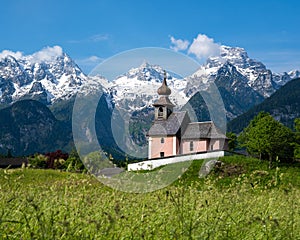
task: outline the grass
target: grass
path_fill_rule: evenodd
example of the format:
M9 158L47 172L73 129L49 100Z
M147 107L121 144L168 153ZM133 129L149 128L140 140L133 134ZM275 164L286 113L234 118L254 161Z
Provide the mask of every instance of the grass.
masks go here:
M298 164L292 166L281 164L276 168L269 170L267 163L255 159L233 156L220 159L225 164L220 168L215 170L205 178L199 179L198 173L203 161L194 161L186 172L173 184L165 188L151 193L137 194L120 192L105 186L88 174L78 174L47 170L22 169L0 170L0 239L300 239L300 168Z

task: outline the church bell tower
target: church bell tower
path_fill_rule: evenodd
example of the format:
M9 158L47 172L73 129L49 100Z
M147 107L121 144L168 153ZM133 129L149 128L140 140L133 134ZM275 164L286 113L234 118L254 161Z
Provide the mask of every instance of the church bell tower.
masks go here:
M167 120L173 111L174 104L170 101L168 96L171 94L171 89L167 86L166 77L167 79L166 72L165 70L164 72L164 79L162 83L161 87L158 88L157 92L160 96L160 97L153 105L155 108L155 121L160 120Z

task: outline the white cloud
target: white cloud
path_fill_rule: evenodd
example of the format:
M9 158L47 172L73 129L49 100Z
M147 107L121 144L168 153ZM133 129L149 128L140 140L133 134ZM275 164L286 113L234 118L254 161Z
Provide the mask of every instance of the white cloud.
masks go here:
M103 58L101 58L97 56L90 56L90 57L80 60L82 62L87 63L91 63L91 64L95 63L99 63L103 61Z
M0 58L4 58L8 56L11 56L17 59L23 58L21 57L23 56L22 52L16 51L18 52L14 52L9 50L3 50L0 54Z
M34 62L40 63L41 62L46 61L51 61L60 56L62 56L63 52L62 48L59 46L54 46L52 47L48 47L44 48L41 50L29 56L30 59Z
M207 58L213 56L219 56L220 54L220 44L215 43L213 39L206 36L207 35L202 34L198 34L197 38L194 38L194 39L188 50L189 55L190 54L194 54L198 59Z
M90 41L95 42L105 41L109 39L109 35L107 34L98 34L91 36L89 39Z
M172 49L177 52L178 51L186 50L187 49L189 45L189 41L188 40L176 39L172 36L170 36L171 43L174 45L170 47Z
M74 44L87 43L94 42L94 43L98 42L105 41L109 40L110 36L109 34L96 34L94 35L93 35L83 39L77 39L69 40L68 43Z
M81 59L77 59L76 62L85 73L88 73L95 67L104 60L104 59L97 56L92 56L85 58Z

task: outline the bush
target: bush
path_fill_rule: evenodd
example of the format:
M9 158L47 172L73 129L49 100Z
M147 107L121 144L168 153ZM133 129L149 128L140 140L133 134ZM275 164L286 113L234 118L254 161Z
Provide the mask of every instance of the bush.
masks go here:
M56 169L63 169L64 162L66 160L67 160L69 156L68 153L64 153L60 150L56 150L58 151L46 153L45 156L48 158L47 163L47 168ZM64 161L62 161L63 159Z
M34 156L30 157L28 157L28 167L33 168L46 168L47 166L47 162L48 158L44 155L40 154L35 154Z
M46 153L45 155L41 154L36 154L32 157L28 158L29 167L31 168L56 169L79 172L84 171L85 167L81 161L79 156L76 151L77 150L72 150L70 154L70 156L68 153L64 153L60 150L56 150L58 151Z
M70 153L68 158L67 159L64 163L63 165L63 169L70 172L81 172L85 170L85 167L82 162L79 155L76 150L77 149L72 149Z

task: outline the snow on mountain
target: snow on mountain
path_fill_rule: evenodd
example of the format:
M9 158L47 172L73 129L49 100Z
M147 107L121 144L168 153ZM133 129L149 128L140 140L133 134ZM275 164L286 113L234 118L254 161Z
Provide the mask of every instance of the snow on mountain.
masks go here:
M13 52L6 50L0 53L0 104L7 105L21 99L29 98L37 99L47 104L52 104L59 100L65 100L70 98L85 86L89 86L85 90L87 94L95 89L104 89L107 104L111 109L116 106L127 111L139 110L151 106L158 97L157 91L164 77L164 70L159 66L144 62L141 66L133 68L110 82L103 77L89 77L85 75L71 58L58 46L44 48L38 52L26 56L19 52ZM277 74L270 72L262 62L251 59L243 48L222 46L220 56L208 58L206 63L199 68L195 73L185 79L180 79L170 73L167 73L167 82L172 91L169 99L179 108L186 104L196 92L207 89L211 82L216 82L217 86L223 88L229 95L235 97L229 105L234 113L234 102L241 104L239 97L244 95L243 100L248 99L243 105L256 104L259 100L269 96L286 83L292 79L300 76L300 72L296 70L288 73ZM232 113L232 118L237 114Z
M0 54L0 103L6 105L25 98L37 99L47 104L52 104L59 100L65 100L70 98L76 94L84 85L88 87L83 88L87 94L94 89L103 88L108 105L112 108L115 105L121 108L131 111L137 110L151 105L157 98L157 90L160 86L164 76L164 71L160 66L143 63L140 67L131 69L111 82L102 77L89 77L84 74L72 59L57 46L46 48L34 54L26 56L18 52L4 51ZM167 73L168 83L173 91L171 98L174 103L180 107L184 105L188 100L183 91L186 86L186 81L178 79Z
M210 83L216 79L218 71L226 62L234 66L236 70L248 79L247 84L249 86L264 97L268 97L284 84L290 80L300 75L299 71L293 71L288 73L276 74L267 69L264 64L256 60L249 58L248 54L243 48L235 47L221 46L220 50L220 56L208 58L206 64L202 65L193 75L189 77L187 87L185 91L187 95L192 96L196 92L200 90L204 90L208 87Z
M59 99L68 99L74 95L88 79L87 77L67 54L63 52L62 48L58 46L48 47L31 55L24 56L24 55L18 52L14 53L10 51L3 51L0 55L0 90L2 94L0 97L0 103L5 104L9 104L23 98L34 98L38 96L38 99L47 104L51 104Z
M118 77L114 80L110 82L106 81L102 81L102 83L114 105L121 109L128 111L140 110L146 107L150 107L158 97L157 90L160 87L164 77L164 70L160 66L156 65L152 65L146 62L145 62L139 67L130 69L128 72ZM186 86L186 80L181 79L177 79L171 75L172 74L167 73L167 82L173 93L170 96L171 101L178 107L182 107L188 100L188 99L184 93L184 90Z

